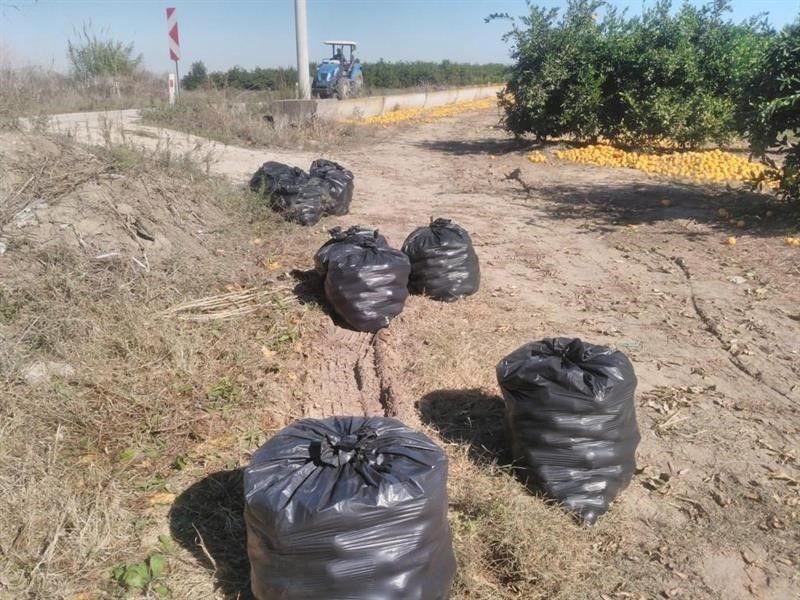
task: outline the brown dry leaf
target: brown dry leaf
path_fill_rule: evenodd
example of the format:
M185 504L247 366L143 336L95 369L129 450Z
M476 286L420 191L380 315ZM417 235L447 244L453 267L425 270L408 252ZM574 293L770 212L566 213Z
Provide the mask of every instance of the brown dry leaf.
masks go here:
M800 481L797 479L781 471L777 472L769 475L770 479L781 481L785 481L792 485L800 485Z
M160 492L154 494L149 497L149 501L152 506L161 505L169 505L173 503L176 497L175 493L164 492Z
M754 554L747 549L741 550L741 555L743 559L746 564L751 565L756 562L756 558Z
M688 580L689 576L676 568L675 567L674 565L670 564L669 563L668 567L676 576L683 580Z
M79 457L78 462L81 464L95 464L100 457L100 455L93 453L89 453L83 455Z
M728 498L720 492L715 490L711 490L711 496L720 507L727 507L730 503L730 499Z

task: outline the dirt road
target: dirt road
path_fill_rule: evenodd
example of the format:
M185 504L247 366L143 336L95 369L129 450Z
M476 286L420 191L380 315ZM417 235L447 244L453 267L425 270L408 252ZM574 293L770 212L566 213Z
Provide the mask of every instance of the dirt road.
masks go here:
M793 598L798 590L800 478L800 254L781 240L795 225L784 208L739 191L680 184L631 171L577 166L561 162L531 164L497 126L497 113L480 113L389 131L381 141L328 156L354 170L357 188L350 216L328 219L306 233L307 262L290 266L308 270L327 227L358 223L379 228L396 247L413 228L437 216L451 217L471 232L482 263L482 291L467 301L446 305L411 297L404 312L378 340L340 329L318 308L304 342L312 350L295 367L304 371L299 382L286 381L305 414L316 416L344 411L380 411L374 397L389 386L402 402L402 418L437 429L446 443L470 448L480 469L487 456L503 461L500 409L493 369L500 358L524 342L545 337L574 336L620 348L632 358L639 378L638 405L642 441L638 455L640 473L594 534L611 584L602 588L603 597ZM147 148L189 152L213 172L243 183L264 160L278 160L304 167L317 156L301 152L241 149L137 124L131 112L112 114L105 126L99 118L56 117L52 122L85 141L100 142L109 132ZM723 207L747 223L740 229L717 217ZM364 369L377 356L386 373ZM734 247L723 243L729 235L738 238Z

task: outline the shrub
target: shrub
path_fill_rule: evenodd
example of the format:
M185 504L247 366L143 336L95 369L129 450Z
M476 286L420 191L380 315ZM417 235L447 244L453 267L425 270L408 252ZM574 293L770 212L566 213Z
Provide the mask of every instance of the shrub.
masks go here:
M104 39L91 31L91 24L84 24L81 30L76 32L77 39L68 41L68 56L72 69L75 78L85 82L91 82L98 78L106 77L133 76L138 70L142 61L142 54L134 55L134 48L133 43L126 44L112 39Z
M181 80L181 87L187 90L194 90L206 83L208 76L206 68L202 61L197 61L192 63L189 71Z

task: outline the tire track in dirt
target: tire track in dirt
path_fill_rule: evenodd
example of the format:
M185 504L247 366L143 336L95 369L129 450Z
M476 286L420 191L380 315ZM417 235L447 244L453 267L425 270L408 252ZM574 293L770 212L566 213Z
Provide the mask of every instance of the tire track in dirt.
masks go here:
M333 416L350 415L385 416L407 418L413 413L404 393L404 387L397 368L397 359L393 347L391 331L384 329L375 334L348 330L330 322L322 326L323 330L314 342L315 350L303 366L307 373L301 394L303 404L301 410L303 417L325 418Z
M385 416L395 417L409 424L416 420L416 412L411 402L402 375L401 363L397 355L394 335L390 329L383 329L374 335L373 346L375 371L380 383L380 403L384 411Z
M302 412L304 417L324 418L337 415L372 415L383 414L379 401L378 382L373 365L372 334L347 330L328 322L313 343L314 351L302 367L307 372L302 392L303 403Z

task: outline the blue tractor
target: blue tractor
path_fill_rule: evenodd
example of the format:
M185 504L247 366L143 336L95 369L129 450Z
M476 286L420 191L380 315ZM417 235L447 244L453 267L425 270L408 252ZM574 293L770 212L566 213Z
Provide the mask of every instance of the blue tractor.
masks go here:
M341 99L356 95L363 89L363 76L360 62L355 56L356 43L351 41L343 41L324 41L325 45L331 46L331 58L323 60L319 65L312 84L312 93L315 98L330 98L334 97Z

